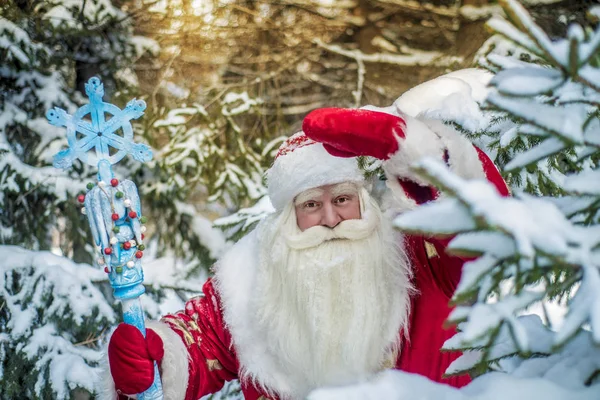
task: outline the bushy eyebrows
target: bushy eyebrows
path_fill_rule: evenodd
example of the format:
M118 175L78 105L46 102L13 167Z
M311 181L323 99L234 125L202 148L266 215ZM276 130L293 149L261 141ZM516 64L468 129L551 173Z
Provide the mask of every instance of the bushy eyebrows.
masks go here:
M358 193L358 189L356 185L352 183L348 182L343 182L332 187L331 190L333 197L337 197L341 195L355 195Z
M295 198L294 203L295 205L299 205L304 203L310 200L314 200L316 201L320 200L320 199L324 193L323 189L314 188L305 191L301 193Z

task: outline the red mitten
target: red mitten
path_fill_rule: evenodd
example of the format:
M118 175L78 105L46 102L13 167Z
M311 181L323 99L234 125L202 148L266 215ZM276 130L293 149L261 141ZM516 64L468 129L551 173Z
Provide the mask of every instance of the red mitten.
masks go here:
M129 324L121 323L114 332L110 340L108 347L108 354L111 374L117 390L126 394L135 394L143 392L150 387L154 379L154 361L160 362L164 356L164 351L162 339L151 329L146 329L146 339L137 328Z
M326 150L332 155L340 157L371 156L381 160L386 160L399 149L398 138L404 138L405 121L400 117L383 112L361 109L325 108L312 111L305 117L302 128L307 137L323 144Z

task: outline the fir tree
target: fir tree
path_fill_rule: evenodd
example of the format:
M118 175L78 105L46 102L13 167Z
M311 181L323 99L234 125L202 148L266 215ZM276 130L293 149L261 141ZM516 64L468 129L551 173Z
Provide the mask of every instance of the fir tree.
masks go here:
M64 131L47 124L45 110L58 106L73 112L82 97L73 89L92 70L106 78L115 90L124 87L122 77L136 55L143 51L147 42L134 39L127 21L127 15L107 1L73 2L69 1L37 2L9 1L0 4L0 57L3 61L0 73L0 241L0 306L0 398L5 399L68 399L78 390L93 392L98 361L101 335L115 322L114 302L102 271L41 250L61 252L76 261L91 261L95 250L91 244L86 219L81 215L74 200L94 171L80 163L64 173L52 167L52 157L65 143ZM34 251L10 245L17 244Z
M286 137L278 136L268 142L264 142L273 132L263 133L244 125L248 120L247 115L260 112L256 109L262 102L260 98L252 98L246 92L238 93L231 90L219 100L214 102L206 108L198 103L188 106L184 105L171 110L153 123L152 128L158 137L167 138L168 142L162 146L159 155L160 172L168 179L162 187L154 186L150 192L155 200L163 199L167 202L177 197L177 203L167 209L178 209L184 202L199 196L215 208L222 210L216 214L221 215L239 210L236 215L220 220L218 225L227 232L227 237L232 240L237 240L251 228L257 220L247 216L244 208L250 204L268 202L265 197L266 189L263 180L264 172L272 160L273 153ZM165 225L161 236L176 241L189 237L185 230L178 227L177 232L173 232L173 226ZM239 226L245 220L247 226Z
M434 161L424 159L418 167L422 174L446 193L446 198L399 217L395 224L408 231L456 235L449 248L458 255L479 257L465 265L460 283L453 300L457 307L450 316L450 322L459 323L460 332L446 343L445 348L466 350L464 355L451 365L447 373L454 374L469 372L476 375L491 369L527 376L543 377L568 388L597 384L600 370L600 231L598 214L600 199L598 162L600 154L600 68L600 29L597 25L600 8L590 9L596 28L571 25L565 39L553 41L534 23L526 11L514 0L500 2L511 21L493 20L489 26L533 56L527 60L490 54L487 61L498 70L486 103L494 112L493 122L505 121L504 129L490 129L485 133L497 151L497 159L513 188L514 198L501 198L488 182L462 180ZM552 299L568 299L568 312L562 326L556 327L536 316L517 317L529 307Z
M122 78L137 55L147 49L148 42L133 36L127 21L127 14L105 1L90 1L79 4L68 1L56 1L37 5L29 2L10 1L3 4L0 31L3 67L0 71L2 100L0 111L3 117L0 123L0 136L2 156L0 163L2 196L0 221L2 228L1 243L23 245L29 248L45 250L51 248L51 235L54 231L63 236L61 251L77 261L91 261L91 254L86 249L86 220L73 216L72 198L84 189L86 180L93 176L93 171L80 163L67 173L60 173L51 166L52 157L65 143L64 132L49 125L45 119L45 112L56 105L72 112L81 100L75 86L82 84L91 75L96 74L108 81L113 88L127 89L126 83Z

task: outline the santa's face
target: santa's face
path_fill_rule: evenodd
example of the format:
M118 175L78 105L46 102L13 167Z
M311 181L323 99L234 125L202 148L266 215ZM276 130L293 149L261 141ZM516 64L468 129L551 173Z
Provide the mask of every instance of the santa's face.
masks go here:
M315 226L324 226L330 228L334 228L342 221L361 218L359 195L357 185L347 182L338 184L322 186L302 192L294 200L297 227L302 231Z
M261 262L253 308L256 312L257 322L269 346L270 356L278 361L277 369L288 377L292 398L304 398L310 390L323 386L349 383L366 377L380 369L397 347L409 309L410 274L407 259L389 222L381 214L377 205L364 189L354 186L356 201L352 197L352 190L348 187L340 193L328 193L330 206L332 200L344 195L350 204L357 203L354 216L361 217L344 219L333 226L317 223L302 230L297 222L296 207L306 202L297 202L271 221L272 230L261 236L260 255Z

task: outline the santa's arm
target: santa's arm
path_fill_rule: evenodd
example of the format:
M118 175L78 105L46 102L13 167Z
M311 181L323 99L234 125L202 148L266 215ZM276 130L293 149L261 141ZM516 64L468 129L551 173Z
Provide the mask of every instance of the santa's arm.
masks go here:
M171 329L178 337L179 341L172 344L185 347L187 355L185 359L188 377L185 400L197 399L205 395L216 392L222 388L224 382L237 378L237 362L232 348L230 335L224 324L219 298L210 279L204 284L203 291L204 295L190 299L185 305L185 309L175 314L165 316L160 320ZM186 371L181 370L182 365L177 365L172 371L184 375Z
M457 131L438 120L430 119L421 119L393 114L386 109L373 109L354 109L326 108L313 111L304 119L303 128L306 135L312 139L321 142L331 154L343 157L369 156L381 159L393 200L388 202L387 206L398 211L410 209L439 197L439 192L416 173L413 168L418 161L425 157L434 158L446 164L451 171L464 178L471 179L486 179L495 185L499 193L505 196L509 194L508 188L496 167L486 154L475 146ZM453 292L460 278L460 272L464 260L449 256L445 250L450 238L427 238L423 244L428 252L437 256L436 262L430 262L432 273L436 281L448 288L448 292Z
M161 378L165 398L193 400L220 390L226 381L237 378L237 361L231 349L231 337L225 327L218 298L211 280L207 280L203 288L203 296L195 297L186 302L184 310L164 316L160 321L148 321L146 327L159 337L157 346L161 347L164 353L159 361ZM124 341L128 338L115 340L116 331L108 346L108 354L110 370L104 381L103 399L115 399L118 392L131 393L118 387L136 388L140 383L131 380L144 378L139 368L129 371L129 366L134 364L134 357ZM145 349L140 349L137 353L143 353Z
M342 157L370 156L383 160L383 166L387 179L387 183L397 201L400 208L406 209L437 198L438 192L417 174L413 168L418 161L425 157L433 158L445 163L455 174L468 179L487 179L493 183L501 194L508 195L508 189L494 164L485 153L471 144L471 142L454 129L435 119L423 119L392 114L386 109L358 109L324 108L312 112L304 119L303 126L304 133L313 140L321 142L331 154Z

